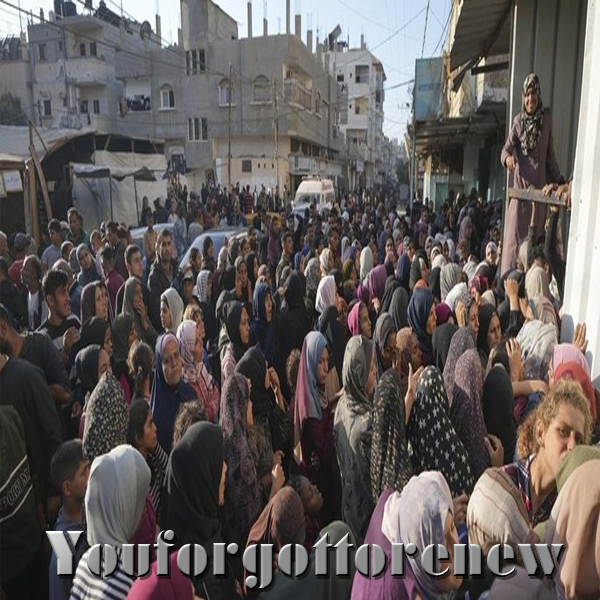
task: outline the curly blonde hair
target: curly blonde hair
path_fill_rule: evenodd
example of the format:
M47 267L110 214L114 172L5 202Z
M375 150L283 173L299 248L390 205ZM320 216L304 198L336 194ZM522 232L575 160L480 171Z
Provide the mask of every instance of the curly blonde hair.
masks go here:
M519 458L525 458L539 451L540 445L536 430L538 423L542 423L545 433L550 424L557 415L562 405L570 405L582 413L584 417L584 444L589 444L592 424L592 417L590 405L579 383L572 380L560 380L553 385L549 392L535 410L531 412L519 428L518 437L518 452Z

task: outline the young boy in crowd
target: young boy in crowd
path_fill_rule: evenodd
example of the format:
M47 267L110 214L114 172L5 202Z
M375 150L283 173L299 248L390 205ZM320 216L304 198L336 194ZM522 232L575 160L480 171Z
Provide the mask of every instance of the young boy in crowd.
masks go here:
M62 505L55 526L54 530L63 532L70 531L84 531L83 520L84 501L89 476L90 464L83 456L81 439L73 439L65 442L58 448L51 461L51 478L54 485L61 491ZM50 600L69 600L73 578L57 575L57 556L53 551L49 569ZM67 534L66 538L74 557L73 574L76 570L77 565L83 553L84 545L83 533L75 546Z

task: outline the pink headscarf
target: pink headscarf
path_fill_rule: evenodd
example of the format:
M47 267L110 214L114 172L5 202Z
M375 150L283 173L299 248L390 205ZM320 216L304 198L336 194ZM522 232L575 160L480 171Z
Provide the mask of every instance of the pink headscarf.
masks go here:
M452 311L450 307L444 302L439 302L436 306L435 310L437 319L437 325L439 326L448 322L448 320L452 315Z
M360 335L360 313L361 307L365 305L359 300L354 306L350 312L347 319L348 327L352 335Z
M384 265L378 265L369 272L368 280L370 295L370 299L377 298L380 300L384 297L385 285L387 278L387 271Z
M573 344L569 343L563 343L555 345L552 360L552 367L555 372L559 366L564 363L576 362L582 368L589 378L590 376L590 368L583 354L579 348Z

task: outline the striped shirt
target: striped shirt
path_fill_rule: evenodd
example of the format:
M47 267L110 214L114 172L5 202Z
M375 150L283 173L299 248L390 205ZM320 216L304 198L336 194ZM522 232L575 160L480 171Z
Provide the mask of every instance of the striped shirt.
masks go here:
M88 566L89 549L81 559L77 568L71 591L70 600L97 600L101 599L112 600L126 600L130 589L134 582L135 578L125 573L121 568L120 561L115 572L109 577L103 579L92 574Z
M162 489L168 464L168 456L158 442L153 452L149 452L147 461L152 473L152 479L149 493L152 500L156 516L160 519Z

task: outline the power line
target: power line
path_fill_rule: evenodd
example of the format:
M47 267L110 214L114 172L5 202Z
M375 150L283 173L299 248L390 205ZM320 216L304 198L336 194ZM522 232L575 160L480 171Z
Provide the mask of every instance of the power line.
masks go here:
M425 25L424 29L422 47L421 58L423 58L425 45L427 28L428 22L428 17L430 5L430 0L427 1L425 20Z
M451 5L445 25L440 36L440 38L432 54L434 57L436 54L438 49L444 38L448 28L451 19L452 13L452 7Z

